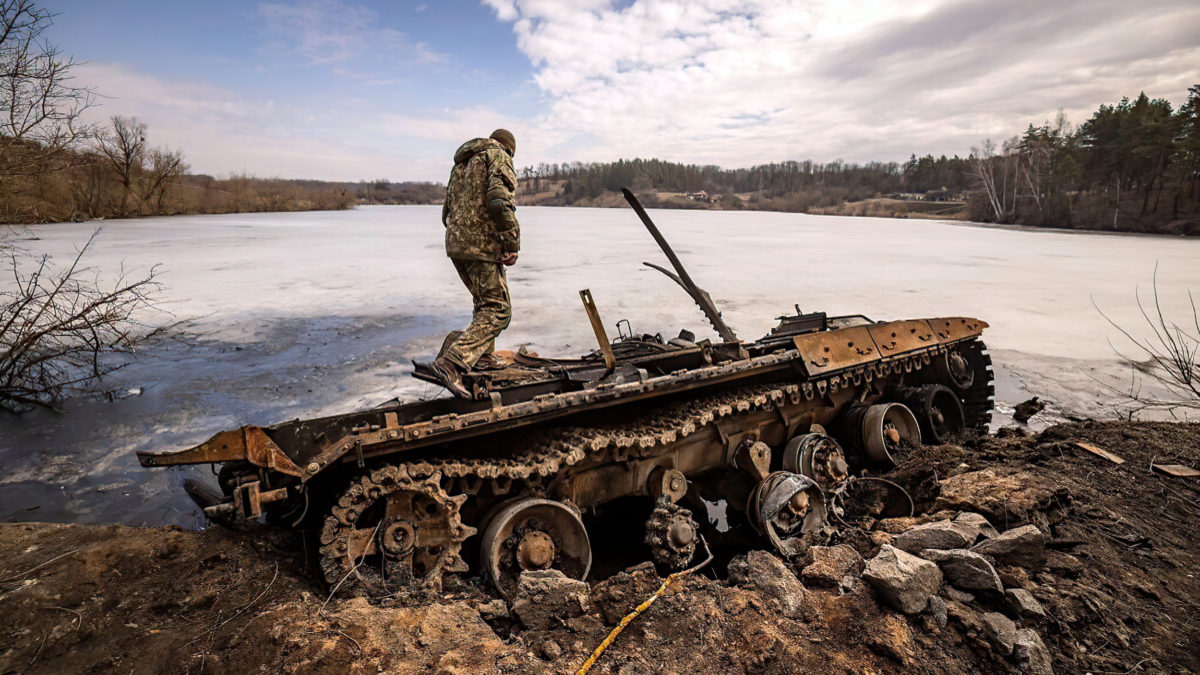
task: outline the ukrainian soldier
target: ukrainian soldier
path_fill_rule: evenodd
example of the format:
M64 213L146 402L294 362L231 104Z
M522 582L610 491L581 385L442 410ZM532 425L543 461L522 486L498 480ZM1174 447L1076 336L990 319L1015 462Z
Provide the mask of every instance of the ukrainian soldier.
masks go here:
M504 266L511 266L517 261L520 239L515 207L516 176L512 160L515 149L515 136L505 129L497 129L487 139L479 138L464 143L456 152L442 210L442 221L445 228L445 250L473 299L473 314L469 326L455 339L448 339L443 351L433 362L433 369L446 387L460 397L471 398L462 380L462 374L469 371L494 351L496 337L510 324L511 306Z

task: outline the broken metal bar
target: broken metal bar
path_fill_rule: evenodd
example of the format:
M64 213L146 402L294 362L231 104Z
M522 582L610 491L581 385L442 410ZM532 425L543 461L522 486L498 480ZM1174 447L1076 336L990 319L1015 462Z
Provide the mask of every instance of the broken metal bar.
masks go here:
M616 359L589 289L584 289L579 291L580 296L604 358L607 373L611 373L615 369Z
M645 264L662 272L677 282L693 299L701 309L723 340L727 342L737 342L738 338L734 332L724 321L708 293L695 284L675 253L632 192L622 187L622 193L671 263L678 275L674 275L660 267L647 263Z

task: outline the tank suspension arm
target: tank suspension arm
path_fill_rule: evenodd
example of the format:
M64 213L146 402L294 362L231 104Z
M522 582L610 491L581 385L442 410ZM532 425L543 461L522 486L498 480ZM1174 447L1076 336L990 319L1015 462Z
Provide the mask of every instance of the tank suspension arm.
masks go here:
M706 316L711 324L725 342L737 342L738 338L734 332L724 321L708 293L695 284L679 259L632 192L626 188L622 188L622 193L671 263L678 275L672 274L663 268L647 263L643 263L662 272L675 281L690 295Z

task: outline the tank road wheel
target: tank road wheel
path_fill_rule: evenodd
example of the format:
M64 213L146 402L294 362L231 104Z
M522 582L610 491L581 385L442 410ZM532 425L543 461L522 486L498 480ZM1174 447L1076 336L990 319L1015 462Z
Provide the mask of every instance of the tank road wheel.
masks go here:
M699 529L689 510L664 498L660 498L646 524L645 543L650 546L652 558L661 565L672 570L684 568L694 555L698 538Z
M849 468L842 448L834 439L823 433L808 433L794 437L787 445L783 454L783 467L785 471L802 474L816 481L825 492L834 491L844 484L849 474Z
M462 542L475 533L475 529L462 524L458 511L466 496L449 497L441 488L439 474L422 478L412 477L401 467L387 466L376 470L354 482L342 493L325 523L321 535L321 566L326 581L335 588L359 587L370 594L384 594L405 584L420 583L437 586L445 572L464 572L468 569L459 552Z
M756 531L768 539L774 548L785 555L796 555L802 553L802 546L797 540L825 526L827 515L824 494L816 482L804 475L783 471L769 474L753 489L747 502L747 516Z
M504 597L514 597L521 572L551 569L555 569L574 579L585 579L590 569L592 556L589 537L577 511L560 502L538 498L523 498L502 504L487 523L481 543L481 567Z
M952 388L961 393L967 391L974 384L975 372L970 363L969 355L958 349L951 348L943 354L935 358L934 363L938 381Z
M909 391L905 399L919 422L923 441L933 444L947 443L950 438L963 432L966 427L964 410L961 401L956 393L947 386L931 383Z
M920 446L922 442L920 428L916 418L910 409L900 403L885 403L869 406L862 415L861 430L864 448L869 459L878 463L892 465L896 464L897 458L913 448Z

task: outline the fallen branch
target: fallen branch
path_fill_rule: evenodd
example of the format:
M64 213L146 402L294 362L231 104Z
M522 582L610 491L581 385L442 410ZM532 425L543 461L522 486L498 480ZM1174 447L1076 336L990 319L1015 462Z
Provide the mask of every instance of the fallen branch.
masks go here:
M657 591L621 620L618 624L593 652L577 672L577 675L585 675L617 637L634 619L648 609L668 588L674 581L692 574L708 565L714 557L702 536L700 541L704 544L707 555L704 561L695 566L682 571L670 574Z
M207 635L215 635L216 631L240 615L247 609L254 604L268 592L278 578L279 570L278 562L276 561L274 575L272 579L257 596L249 602L241 607L228 618L218 624L214 625L212 629L197 636L183 646L188 646Z
M0 583L10 583L18 580L37 570L58 560L78 552L80 549L76 548L44 562L22 573L8 577L4 579L0 579Z

